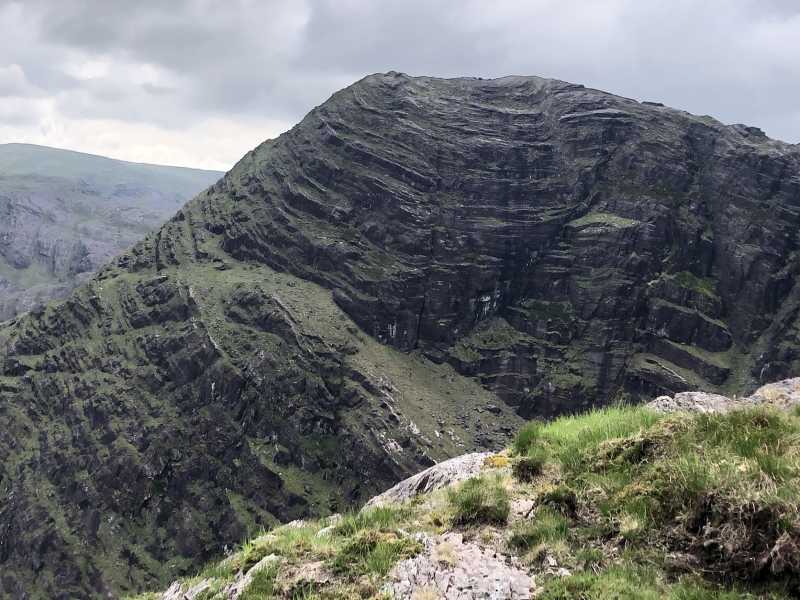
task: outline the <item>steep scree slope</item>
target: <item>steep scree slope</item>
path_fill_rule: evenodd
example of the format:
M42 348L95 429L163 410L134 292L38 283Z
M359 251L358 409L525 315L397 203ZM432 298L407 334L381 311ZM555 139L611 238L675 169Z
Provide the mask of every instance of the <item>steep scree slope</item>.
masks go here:
M132 590L192 569L249 531L276 520L326 512L363 498L428 463L469 449L500 445L521 415L550 414L617 397L690 388L746 388L760 376L774 377L795 367L799 289L795 289L800 150L750 130L552 80L513 77L495 80L410 78L392 73L372 76L336 94L291 131L249 153L224 179L186 205L175 217L58 304L34 311L0 329L0 587L10 597L79 597Z

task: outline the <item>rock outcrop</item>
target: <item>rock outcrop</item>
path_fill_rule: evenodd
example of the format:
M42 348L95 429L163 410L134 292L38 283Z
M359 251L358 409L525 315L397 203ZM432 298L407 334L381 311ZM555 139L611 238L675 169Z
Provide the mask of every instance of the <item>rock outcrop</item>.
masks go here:
M771 140L756 130L612 95L564 82L528 77L508 77L496 80L412 78L394 73L370 77L335 95L288 134L253 151L211 193L197 200L202 217L231 255L291 272L333 289L336 302L368 334L397 349L418 351L480 381L524 415L551 415L622 397L642 398L694 389L743 393L764 381L790 376L798 366L796 339L800 292L797 288L797 238L800 221L800 147Z
M474 543L465 542L461 533L451 533L434 537L421 535L424 549L419 555L401 562L393 569L392 579L385 587L391 598L400 599L434 598L448 600L528 600L533 598L534 580L527 571L517 566L507 564L508 557Z
M672 396L661 396L648 403L647 406L660 412L718 413L733 410L766 405L785 410L793 408L800 405L800 378L793 378L764 385L749 396L741 397L731 397L700 391L682 392Z
M226 176L62 301L17 318L0 329L0 589L5 597L81 598L133 590L196 568L253 529L278 521L325 513L362 500L433 463L469 451L500 447L524 416L571 412L620 398L635 399L693 389L742 394L800 367L797 342L800 308L796 253L800 205L800 148L768 139L760 132L554 80L526 77L442 80L391 73L371 76L336 94L287 133L250 151Z
M429 493L475 476L484 468L484 462L493 454L488 452L480 452L459 456L439 463L411 477L404 480L382 493L370 499L365 506L370 507L396 504L408 501L420 495Z

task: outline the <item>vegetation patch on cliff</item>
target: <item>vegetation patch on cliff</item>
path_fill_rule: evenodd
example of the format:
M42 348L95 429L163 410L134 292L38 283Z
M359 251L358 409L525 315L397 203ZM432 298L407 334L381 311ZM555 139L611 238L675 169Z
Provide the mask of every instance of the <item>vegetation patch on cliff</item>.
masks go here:
M598 212L596 213L590 213L569 223L570 226L580 229L588 227L602 227L623 228L638 225L639 221L608 213Z

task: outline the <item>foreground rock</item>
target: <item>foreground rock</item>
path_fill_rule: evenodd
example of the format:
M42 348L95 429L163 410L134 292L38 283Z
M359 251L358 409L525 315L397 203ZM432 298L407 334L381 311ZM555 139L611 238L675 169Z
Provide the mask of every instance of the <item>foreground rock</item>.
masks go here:
M365 506L370 507L401 503L412 499L417 496L443 488L475 476L484 468L486 459L490 457L493 453L473 453L446 460L402 481L388 490L370 499Z
M424 551L416 557L400 562L391 573L391 582L385 588L392 598L408 600L426 600L432 598L440 598L444 600L527 600L533 597L534 580L528 573L517 566L506 564L512 558L465 541L460 533L451 533L435 537L423 536Z

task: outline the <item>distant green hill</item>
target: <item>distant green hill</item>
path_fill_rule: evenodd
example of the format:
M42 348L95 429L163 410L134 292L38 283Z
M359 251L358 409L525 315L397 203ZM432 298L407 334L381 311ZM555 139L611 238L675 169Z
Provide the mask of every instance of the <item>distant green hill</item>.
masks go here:
M38 304L63 296L107 259L122 251L174 213L185 201L217 180L223 174L212 171L126 162L99 156L29 144L2 144L0 148L0 320L7 319Z
M220 178L223 172L122 161L101 156L29 144L0 144L0 176L32 176L64 178L70 180L82 180L98 188L116 189L125 186L133 186L160 191L164 194L178 194L187 199Z

